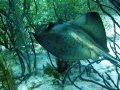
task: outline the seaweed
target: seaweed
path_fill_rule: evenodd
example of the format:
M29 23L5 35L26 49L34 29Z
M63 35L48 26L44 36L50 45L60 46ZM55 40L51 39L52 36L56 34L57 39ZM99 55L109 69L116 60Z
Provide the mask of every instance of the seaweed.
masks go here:
M52 67L48 62L46 66L43 66L44 70L44 72L50 76L52 76L56 79L59 79L60 81L60 77L63 75L64 75L65 72L69 66L68 62L65 61L58 58L55 59L56 63L56 67L52 64ZM49 59L52 59L50 57L49 55ZM52 61L50 62L52 63Z
M15 82L14 78L13 73L10 65L9 67L3 57L3 53L1 53L0 66L0 89L3 90L3 89L6 90L17 90L17 84L16 86Z
M15 77L16 79L20 79L20 80L19 84L20 83L25 79L23 78L27 76L25 75L29 75L33 70L33 73L36 69L36 56L34 47L33 43L33 39L31 37L30 33L27 31L28 27L26 23L24 23L24 20L23 20L26 15L23 13L28 12L30 4L31 3L26 0L23 1L25 2L20 1L8 0L6 1L2 0L0 4L0 32L1 36L0 39L0 45L1 45L5 47L5 49L9 50L10 52L14 52L16 55L20 63L21 67L21 73L20 75L16 75ZM23 3L24 7L23 11L21 8L21 7ZM34 60L32 61L34 61L33 66L32 65L30 61ZM30 54L33 54L34 57L32 59ZM24 73L27 72L26 74ZM2 6L4 7L1 7Z

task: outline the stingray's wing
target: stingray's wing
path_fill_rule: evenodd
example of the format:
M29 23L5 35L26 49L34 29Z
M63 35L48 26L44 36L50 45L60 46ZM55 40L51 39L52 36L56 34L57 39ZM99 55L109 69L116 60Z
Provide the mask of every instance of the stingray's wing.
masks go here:
M104 51L108 52L109 51L107 47L106 36L105 30L101 19L98 13L94 12L90 12L81 16L77 19L71 22L71 24L79 26L81 29L82 27L84 31L89 35L91 36L89 37L93 37L92 38L98 45L104 49Z

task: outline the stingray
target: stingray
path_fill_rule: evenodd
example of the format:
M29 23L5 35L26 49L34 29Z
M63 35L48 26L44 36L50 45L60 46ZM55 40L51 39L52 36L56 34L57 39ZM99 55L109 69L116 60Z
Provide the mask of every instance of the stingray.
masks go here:
M101 19L98 13L96 12L89 12L72 21L65 22L61 23L54 23L50 22L49 24L43 24L36 29L35 33L33 33L33 34L35 38L39 43L40 44L49 52L55 56L61 59L66 60L76 60L93 59L97 59L101 56L102 56L109 59L110 62L118 66L120 65L118 61L112 56L109 53L108 55L109 51L107 47L106 35L104 27Z

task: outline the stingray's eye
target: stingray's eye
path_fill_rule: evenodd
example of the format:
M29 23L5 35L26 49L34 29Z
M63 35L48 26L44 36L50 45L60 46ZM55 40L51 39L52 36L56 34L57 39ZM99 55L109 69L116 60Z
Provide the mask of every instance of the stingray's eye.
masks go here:
M47 26L47 30L49 30L53 27L54 27L55 24L51 22L49 22L49 24Z
M50 22L49 21L49 26L54 26L54 23Z

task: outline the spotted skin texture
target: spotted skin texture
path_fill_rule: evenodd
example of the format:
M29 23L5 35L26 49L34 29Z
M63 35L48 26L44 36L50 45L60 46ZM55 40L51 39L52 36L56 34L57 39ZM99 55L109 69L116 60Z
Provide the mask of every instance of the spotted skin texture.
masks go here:
M114 61L116 61L115 59L115 58L108 54L109 51L107 47L106 39L106 35L104 27L101 19L98 13L94 12L90 12L84 15L83 15L77 19L75 19L75 20L62 23L58 24L60 23L55 24L49 23L54 26L50 26L46 24L41 25L35 32L34 35L37 41L49 52L55 56L61 59L66 60L75 60L92 59L98 59L100 55L101 56L104 56L110 58ZM48 27L50 27L50 30L48 30ZM114 62L116 63L118 62Z

